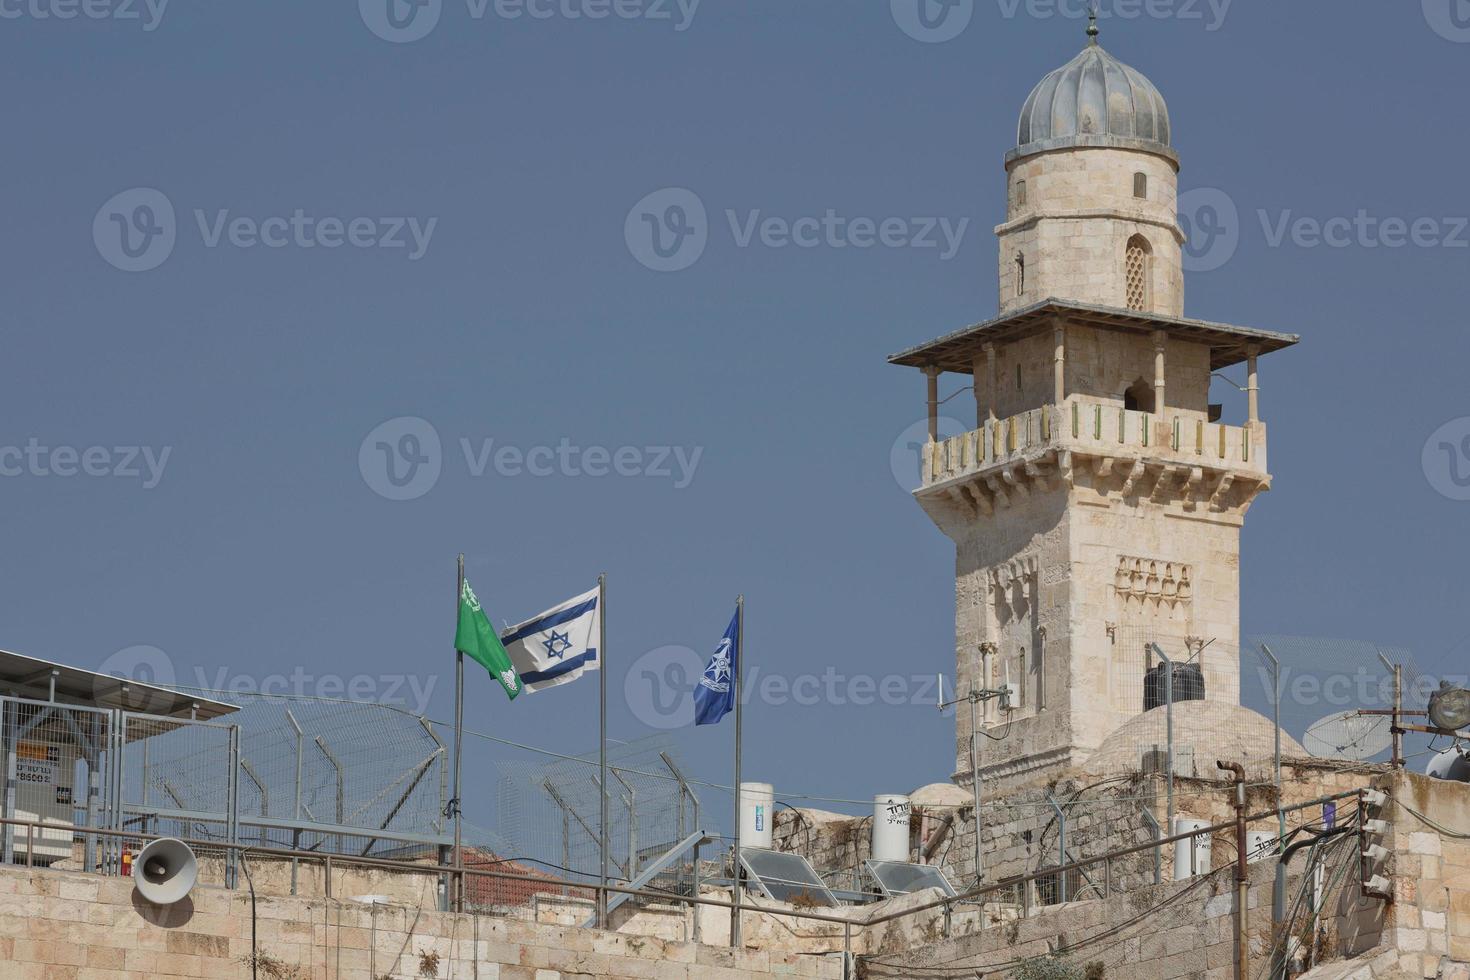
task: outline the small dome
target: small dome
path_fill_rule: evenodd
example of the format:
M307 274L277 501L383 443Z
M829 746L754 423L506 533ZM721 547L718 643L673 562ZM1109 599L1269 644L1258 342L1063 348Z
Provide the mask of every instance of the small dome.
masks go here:
M1245 707L1224 702L1203 700L1178 702L1174 706L1174 738L1176 749L1192 748L1194 772L1179 770L1181 775L1208 778L1221 778L1215 767L1216 759L1243 763L1251 779L1270 774L1273 765L1276 729L1269 719ZM1135 717L1110 734L1084 764L1084 771L1093 775L1114 775L1136 773L1142 771L1144 752L1167 745L1167 707L1158 707ZM1306 757L1309 753L1283 731L1281 737L1282 756Z
M1118 60L1098 44L1096 23L1089 27L1090 42L1075 59L1044 77L1024 103L1018 129L1018 149L1011 155L1019 156L1059 146L1082 145L1132 147L1160 152L1174 160L1167 106L1161 93L1144 75Z

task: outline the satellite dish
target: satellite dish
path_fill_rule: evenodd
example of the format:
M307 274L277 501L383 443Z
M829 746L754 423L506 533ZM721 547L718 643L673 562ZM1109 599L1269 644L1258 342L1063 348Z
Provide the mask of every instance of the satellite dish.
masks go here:
M1354 761L1367 761L1387 750L1392 742L1391 724L1388 716L1359 714L1355 709L1324 717L1307 728L1302 741L1303 746L1312 756Z
M1470 759L1457 747L1451 747L1433 757L1427 765L1426 774L1433 778L1453 781L1470 782Z
M164 838L152 841L140 852L133 865L136 891L146 900L156 905L171 905L187 897L197 881L198 867L194 853L185 843L176 839Z

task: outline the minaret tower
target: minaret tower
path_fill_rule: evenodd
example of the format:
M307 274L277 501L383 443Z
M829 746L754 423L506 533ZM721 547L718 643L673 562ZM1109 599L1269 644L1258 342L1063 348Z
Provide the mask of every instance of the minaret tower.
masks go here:
M1054 776L1086 759L1110 732L1145 710L1145 674L1158 662L1149 647L1202 669L1205 699L1239 703L1239 539L1244 516L1257 495L1270 487L1265 428L1258 414L1257 358L1298 342L1296 336L1183 318L1182 235L1176 214L1178 166L1165 101L1152 82L1102 48L1094 20L1083 52L1040 82L1023 105L1017 146L1006 155L1008 219L998 227L1000 316L890 357L926 374L930 429L917 501L956 547L957 692L1013 685L1018 702L1008 710L991 700L978 712L980 773L989 793ZM973 431L938 442L937 398L944 373L973 377L977 417ZM1211 375L1245 364L1248 416L1229 425L1209 402ZM957 714L957 780L970 781L971 722L963 706Z

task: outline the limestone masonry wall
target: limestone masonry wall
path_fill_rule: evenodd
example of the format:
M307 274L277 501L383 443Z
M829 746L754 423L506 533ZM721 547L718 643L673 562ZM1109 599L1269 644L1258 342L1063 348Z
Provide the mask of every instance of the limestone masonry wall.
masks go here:
M490 980L556 980L593 977L620 980L732 980L767 976L840 978L841 957L746 949L734 950L587 929L547 926L500 918L432 912L409 907L261 896L257 903L258 976L275 980L422 980L426 977ZM130 879L25 869L0 869L0 975L6 980L129 980L173 977L194 980L248 980L251 975L251 901L247 892L198 887L182 905L163 910L137 899Z

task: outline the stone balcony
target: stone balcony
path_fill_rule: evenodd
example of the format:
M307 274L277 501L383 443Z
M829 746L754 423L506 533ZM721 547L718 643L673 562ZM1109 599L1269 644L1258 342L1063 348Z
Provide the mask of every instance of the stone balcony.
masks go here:
M1199 413L1167 409L1161 414L1129 410L1076 395L1057 405L1047 405L1009 418L989 421L982 428L923 447L923 484L915 493L922 499L944 497L982 516L1028 497L1033 490L1082 485L1107 495L1148 496L1160 503L1176 503L1190 511L1204 505L1215 511L1237 510L1242 514L1256 493L1269 488L1265 423L1232 426L1209 422Z

